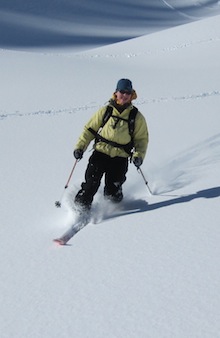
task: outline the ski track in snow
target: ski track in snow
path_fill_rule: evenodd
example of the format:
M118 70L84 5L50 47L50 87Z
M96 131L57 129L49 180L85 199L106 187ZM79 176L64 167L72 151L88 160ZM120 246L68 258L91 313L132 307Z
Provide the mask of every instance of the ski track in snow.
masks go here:
M165 53L175 51L179 49L191 47L191 46L206 43L210 43L220 41L220 35L215 37L211 37L198 40L195 40L173 45L159 49L147 50L146 52L134 53L110 54L95 54L93 50L92 54L88 53L81 53L73 55L62 55L63 57L78 58L82 59L105 58L129 58L140 57L150 55L156 55L161 53ZM85 105L71 108L66 108L45 110L41 110L33 112L23 113L19 111L13 112L7 112L0 109L0 121L10 117L19 117L48 115L67 114L73 114L90 109L96 109L100 108L104 104L100 104L93 102ZM200 93L182 95L182 96L173 97L145 98L137 100L137 105L141 105L145 104L167 102L171 101L194 100L208 98L206 97L219 96L220 94L220 90L217 89L213 91ZM0 52L4 52L4 49L0 49ZM50 53L42 53L46 55L50 55ZM54 52L52 55L56 55Z
M152 50L150 49L144 52L135 53L131 53L111 54L92 54L86 53L76 54L76 57L87 59L98 58L125 58L123 57L130 58L139 57L143 56L156 55L162 53L172 52L180 49L187 48L198 45L206 43L210 43L218 41L220 41L220 36L215 36L217 37L211 37L198 40L194 40L173 45L166 47L161 48L163 49L154 49Z
M49 110L41 110L34 112L23 113L18 111L14 112L8 112L0 111L0 120L5 120L6 118L19 117L38 116L47 115L52 116L60 114L75 114L82 111L93 109L99 109L102 105L92 102L94 103L89 103L85 105L71 108L65 108L57 110L53 109ZM204 99L215 96L220 96L220 90L215 90L213 91L200 93L184 95L182 96L162 97L154 98L143 98L135 102L139 106L146 104L166 102L175 101L193 100Z
M169 8L177 13L181 16L191 20L197 20L198 18L202 18L202 16L199 17L190 15L187 14L177 8L176 8L170 4L165 0L162 0L163 3Z

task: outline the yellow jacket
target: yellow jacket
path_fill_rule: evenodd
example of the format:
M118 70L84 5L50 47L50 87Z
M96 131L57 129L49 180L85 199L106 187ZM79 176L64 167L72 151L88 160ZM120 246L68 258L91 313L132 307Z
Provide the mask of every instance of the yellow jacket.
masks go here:
M95 113L88 122L85 126L83 131L79 138L77 143L74 149L81 149L85 151L90 143L95 137L94 134L88 129L90 128L99 133L101 136L110 141L125 145L131 141L131 137L129 133L128 122L123 120L119 120L115 127L115 119L111 116L105 125L100 129L106 109L106 106L104 106ZM148 130L146 121L143 115L138 111L135 120L135 129L133 134L134 148L133 157L140 157L144 159L146 152L149 138L148 134ZM105 142L100 141L94 144L94 149L107 155L111 157L129 157L129 154L122 148L115 147ZM119 116L124 119L128 120L130 112L134 106L131 103L121 114L112 104L108 104L113 108L112 115Z

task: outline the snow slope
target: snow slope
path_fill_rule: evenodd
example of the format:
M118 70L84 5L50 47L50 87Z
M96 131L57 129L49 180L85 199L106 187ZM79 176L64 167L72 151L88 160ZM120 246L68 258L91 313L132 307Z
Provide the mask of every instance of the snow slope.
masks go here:
M122 0L82 0L78 1L66 0L10 0L1 0L0 5L0 46L11 49L42 48L59 49L59 51L70 47L79 50L83 50L121 41L157 31L166 28L218 14L220 10L218 0L204 0L200 1L194 0L134 0L136 1L127 0L126 3Z
M220 334L220 274L219 263L220 249L219 210L220 184L219 180L220 160L219 106L220 102L219 64L220 42L220 16L209 18L131 40L79 53L32 52L0 50L0 75L1 97L0 115L1 159L0 183L1 187L0 267L1 271L0 290L0 326L1 338L53 338L57 337L98 338L186 338L217 338ZM98 107L102 106L111 96L117 81L121 76L131 78L139 96L135 103L147 118L150 135L149 149L142 169L153 192L151 197L141 176L131 164L124 188L125 200L119 210L105 204L102 199L102 186L97 194L93 208L97 223L91 223L73 238L68 247L57 247L52 242L53 238L63 233L71 222L70 203L81 182L90 152L78 163L69 188L65 191L62 209L56 209L53 203L61 198L65 184L74 162L72 150L84 124Z

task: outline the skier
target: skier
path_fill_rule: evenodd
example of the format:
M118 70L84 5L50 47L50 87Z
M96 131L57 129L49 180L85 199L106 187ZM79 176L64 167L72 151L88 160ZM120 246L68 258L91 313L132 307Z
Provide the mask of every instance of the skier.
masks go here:
M86 212L90 210L93 199L100 185L102 178L104 174L104 197L116 203L122 201L123 197L122 186L126 179L126 175L128 168L128 162L129 156L137 169L141 166L146 153L148 142L148 130L146 121L144 117L132 103L132 100L137 98L136 92L132 86L132 82L128 79L123 78L118 81L115 92L109 102L108 107L104 106L95 113L85 126L83 131L78 140L73 153L75 158L78 160L82 159L84 153L91 141L95 139L94 150L89 160L85 174L85 181L81 184L81 188L75 196L75 205L80 212Z

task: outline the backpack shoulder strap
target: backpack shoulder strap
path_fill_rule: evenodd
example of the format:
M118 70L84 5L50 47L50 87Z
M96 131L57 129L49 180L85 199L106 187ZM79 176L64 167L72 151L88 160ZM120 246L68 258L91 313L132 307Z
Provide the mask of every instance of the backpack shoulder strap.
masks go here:
M135 119L138 111L137 107L134 106L130 112L128 121L129 133L131 135L133 135L135 127ZM104 126L112 115L113 109L113 107L108 105L104 114L102 123L101 128Z
M134 133L135 125L135 120L138 110L136 107L133 107L129 114L129 116L128 120L117 116L112 115L113 109L113 107L109 106L107 106L106 110L103 116L103 120L101 125L100 128L104 128L103 127L107 122L111 116L116 117L117 117L116 125L120 119L126 121L128 124L129 133L131 138L130 142L124 145L125 144L120 144L106 139L99 134L99 132L95 132L92 128L88 128L88 129L95 137L95 143L100 142L104 142L113 146L113 147L122 148L131 156L132 150L134 146L133 133Z
M130 112L129 117L128 123L129 131L130 136L133 137L133 135L135 127L135 119L138 112L138 111L137 107L134 106Z
M108 105L105 112L103 116L103 120L101 126L100 125L101 129L107 122L111 116L112 115L113 107L112 107Z

